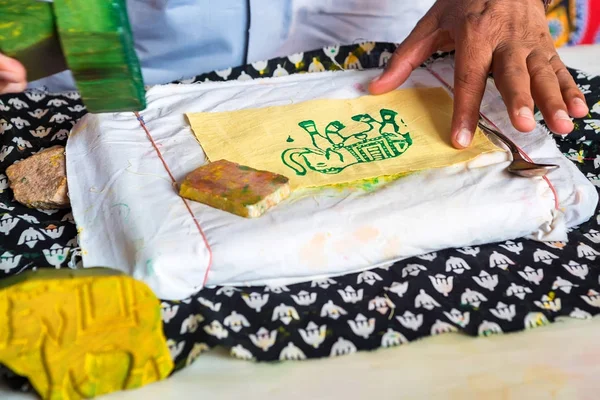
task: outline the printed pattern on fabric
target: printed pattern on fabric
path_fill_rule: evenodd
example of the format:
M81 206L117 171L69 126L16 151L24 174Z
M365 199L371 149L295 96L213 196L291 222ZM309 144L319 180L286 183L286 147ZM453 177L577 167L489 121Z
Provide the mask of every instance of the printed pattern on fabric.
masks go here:
M354 99L316 99L294 104L246 110L187 114L190 126L209 160L225 159L243 165L287 176L292 190L310 187L355 183L362 180L393 176L465 162L482 154L500 150L478 129L469 148L458 152L446 144L444 136L451 126L452 100L443 87L403 89L378 96L361 96ZM437 115L435 121L423 117L428 115ZM256 121L261 121L260 131L256 129Z
M570 232L568 243L541 243L522 239L496 244L442 251L413 258L370 271L283 287L207 288L185 301L162 301L162 316L171 354L179 369L188 364L203 351L217 345L228 347L232 355L244 359L271 361L336 356L367 350L404 344L422 337L455 331L484 336L528 329L546 324L561 316L588 318L600 312L600 215L598 211L594 219ZM27 269L77 267L76 229L69 211L44 212L28 209L14 202L4 172L9 165L51 145L64 144L69 129L86 111L76 94L49 95L35 92L0 97L0 275L10 276ZM366 44L331 48L275 59L264 63L209 73L185 82L190 83L254 78L334 69L369 68L384 66L394 50L394 44ZM576 131L569 136L558 138L558 147L600 188L600 78L577 71L571 71L584 93L592 111L587 117L576 121ZM59 255L66 255L66 261L58 263ZM17 379L13 381L19 387L23 381Z
M568 45L590 44L599 42L600 28L600 0L554 0L550 5L548 9L547 16L550 32L556 47Z

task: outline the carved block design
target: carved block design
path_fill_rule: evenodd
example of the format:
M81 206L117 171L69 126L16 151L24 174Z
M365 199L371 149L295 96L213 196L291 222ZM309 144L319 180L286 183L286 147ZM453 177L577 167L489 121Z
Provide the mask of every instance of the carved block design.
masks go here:
M88 398L124 389L135 388L167 377L174 368L163 332L160 314L160 302L146 285L130 277L102 269L89 269L80 271L48 270L26 273L0 282L0 361L16 373L29 378L33 386L44 399L75 399Z

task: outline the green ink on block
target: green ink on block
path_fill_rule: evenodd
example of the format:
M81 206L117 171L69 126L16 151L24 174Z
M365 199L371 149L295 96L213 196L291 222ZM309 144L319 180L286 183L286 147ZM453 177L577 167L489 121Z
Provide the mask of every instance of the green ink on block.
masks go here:
M67 69L62 53L56 32L54 13L51 4L35 1L0 0L0 52L17 59L26 66L28 80L32 81Z
M122 216L124 215L123 220L124 218L124 222L127 222L131 212L130 208L127 204L123 203L118 203L111 206L110 209L112 209L116 208L118 213Z
M0 21L0 42L3 53L12 54L26 49L52 37L54 28L54 19L50 4L41 2L31 1L0 0L0 14L2 18Z
M406 125L402 120L402 130L396 121L397 112L387 109L380 109L381 122L377 120L368 114L360 114L353 116L352 120L366 124L367 128L363 131L347 136L341 134L345 127L340 121L333 121L326 126L325 133L319 132L314 121L310 120L303 121L297 124L309 134L314 147L294 148L287 149L281 154L282 162L300 176L307 174L307 168L313 171L325 174L338 174L348 167L356 164L374 162L398 157L405 153L413 143Z
M52 3L29 1L0 0L0 52L15 58L24 64L28 72L28 80L35 80L69 68L73 73L77 87L89 112L139 111L145 108L145 91L139 62L135 51L127 13L125 0L56 0Z
M289 143L294 142L294 139L290 136L289 135L286 141Z

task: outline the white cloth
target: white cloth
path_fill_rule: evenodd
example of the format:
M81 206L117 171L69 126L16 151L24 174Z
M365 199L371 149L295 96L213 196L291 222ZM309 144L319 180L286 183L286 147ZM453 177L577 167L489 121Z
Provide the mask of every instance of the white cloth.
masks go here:
M579 224L590 218L598 200L596 190L574 165L561 154L550 135L539 128L527 135L517 133L511 126L501 99L493 85L488 85L482 110L509 136L537 161L557 163L562 167L548 175L556 188L562 212L555 212L553 194L544 180L513 177L506 172L508 161L505 152L483 155L469 163L419 173L399 180L373 193L324 191L311 196L291 199L259 219L248 220L189 201L193 217L175 191L171 179L133 113L86 115L75 128L67 144L67 168L71 200L85 267L102 266L120 269L149 284L160 299L184 299L206 285L282 284L353 272L412 256L450 247L461 247L506 240L529 235L542 240L566 240L566 227ZM317 98L352 98L360 95L356 83L365 84L380 71L348 71L297 75L258 81L159 86L148 91L148 107L142 114L146 125L176 180L180 182L188 173L205 162L204 155L184 117L185 112L221 111L286 104ZM404 86L442 86L428 71L418 69ZM452 83L452 65L448 60L434 64L436 70ZM207 245L195 222L201 226Z

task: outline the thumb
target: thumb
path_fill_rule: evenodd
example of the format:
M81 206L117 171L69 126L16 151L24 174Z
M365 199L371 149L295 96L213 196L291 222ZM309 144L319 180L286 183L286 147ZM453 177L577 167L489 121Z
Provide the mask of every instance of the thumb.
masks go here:
M21 63L0 53L0 94L7 93L18 92L23 91L26 87L26 72Z
M437 20L433 14L428 13L417 25L411 33L400 45L394 53L385 71L378 77L373 80L369 85L369 91L373 94L382 94L394 90L405 82L413 70L417 68L437 50L440 34L438 27Z

